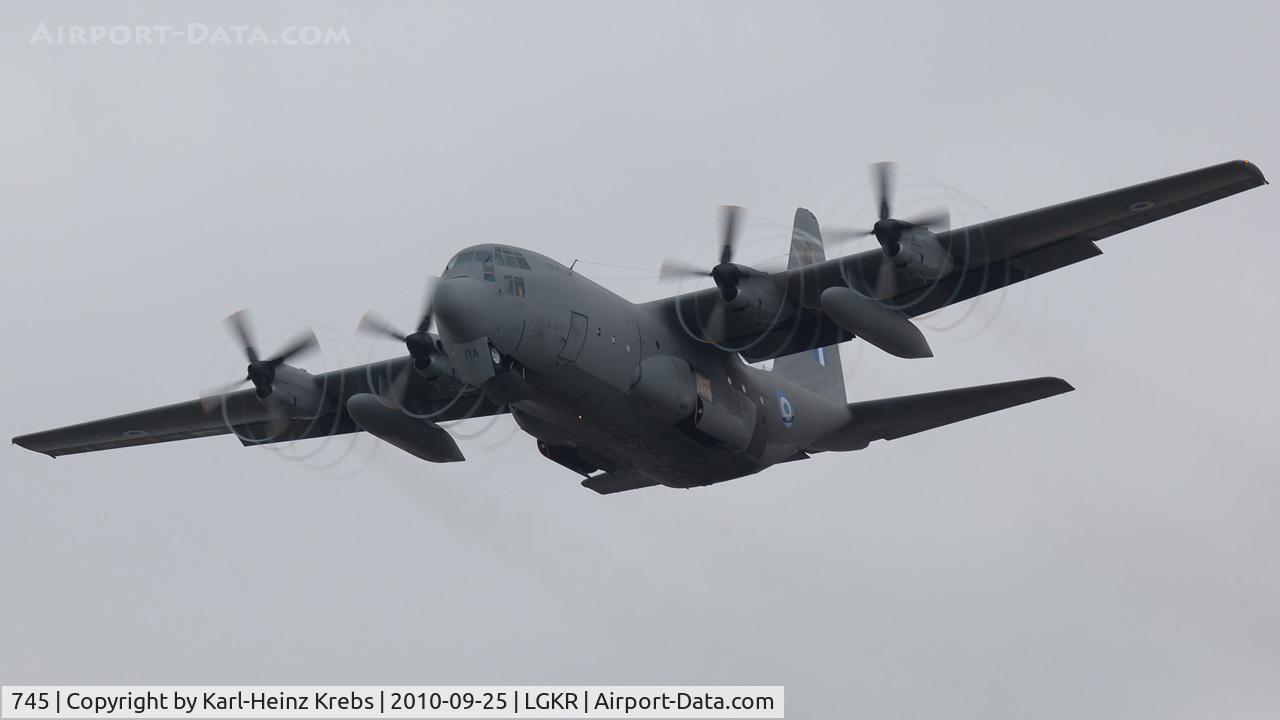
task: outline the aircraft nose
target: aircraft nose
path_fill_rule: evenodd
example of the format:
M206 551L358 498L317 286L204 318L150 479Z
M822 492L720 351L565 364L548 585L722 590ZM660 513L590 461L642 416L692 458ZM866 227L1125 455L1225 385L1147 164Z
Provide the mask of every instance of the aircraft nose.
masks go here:
M494 314L495 294L492 285L468 278L451 278L439 282L435 290L433 302L433 312L443 334L452 342L466 342L487 334Z

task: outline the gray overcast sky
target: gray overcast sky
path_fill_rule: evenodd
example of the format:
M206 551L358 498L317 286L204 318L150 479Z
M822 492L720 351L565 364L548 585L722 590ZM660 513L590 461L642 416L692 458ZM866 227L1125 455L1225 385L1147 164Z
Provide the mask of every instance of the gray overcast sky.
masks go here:
M1105 255L926 322L936 359L904 362L852 344L842 348L851 400L1043 375L1067 377L1076 393L851 454L830 454L708 489L594 496L504 421L463 425L468 463L435 467L363 438L329 443L301 462L218 438L53 460L12 447L0 454L0 680L6 683L639 683L786 684L789 717L1256 718L1280 716L1280 452L1275 448L1277 381L1275 188L1263 188L1103 241ZM5 436L185 399L241 371L220 319L241 306L254 309L265 346L310 323L326 346L303 364L315 370L396 351L354 339L351 330L368 307L408 322L425 282L461 245L498 240L558 257L654 269L665 255L710 257L719 203L749 207L750 253L782 254L797 204L835 225L868 217L867 163L890 158L906 163L904 203L922 208L952 186L972 219L1015 212L1243 156L1279 176L1276 3L1199 2L1193 12L1147 3L893 3L876 4L102 4L5 3L0 9L0 163ZM37 24L346 26L352 43L343 47L31 46ZM646 271L580 265L636 301L671 291Z

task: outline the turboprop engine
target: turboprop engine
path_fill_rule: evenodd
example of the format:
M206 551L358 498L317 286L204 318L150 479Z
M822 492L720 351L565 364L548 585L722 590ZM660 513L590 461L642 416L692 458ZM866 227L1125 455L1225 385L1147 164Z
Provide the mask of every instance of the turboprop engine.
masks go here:
M736 313L742 322L764 326L771 324L784 310L784 299L782 290L771 276L749 267L734 265L738 272L738 276L730 287L729 298L724 298L725 292L720 297L730 311Z
M259 395L261 402L274 411L277 416L301 419L311 419L322 415L326 411L324 392L318 380L304 369L282 364L275 369L274 378L265 397Z
M874 235L881 247L884 258L876 278L875 296L882 299L893 298L897 293L897 282L900 275L911 279L929 281L943 277L955 270L955 260L947 248L938 241L935 229L949 227L949 212L944 208L907 220L893 218L891 204L895 167L890 163L878 163L872 166L873 179L879 194L878 220L866 234Z
M878 220L871 229L857 234L874 235L881 247L882 257L871 297L847 287L829 287L821 294L821 304L828 317L840 326L883 350L899 357L910 358L931 357L932 352L922 333L891 301L898 295L900 278L908 278L916 286L947 276L956 269L956 259L939 240L933 228L949 226L949 213L944 209L909 220L892 218L891 199L894 169L888 162L873 165L873 180L878 187L879 199Z
M239 311L227 317L227 324L239 341L248 364L243 378L221 388L205 394L201 401L207 411L217 404L223 393L230 391L245 383L251 383L256 397L278 419L309 419L317 417L331 409L332 401L327 403L323 386L315 377L303 369L287 364L288 360L319 346L313 331L304 330L273 355L262 359L257 352L247 311Z
M955 268L955 260L951 253L939 242L935 233L925 227L913 226L901 232L891 246L897 251L891 253L889 246L882 246L883 251L898 273L914 280L931 281L950 274Z
M722 236L719 263L709 269L669 258L664 260L660 273L663 278L686 276L699 277L710 276L717 287L718 300L703 323L699 340L723 343L731 328L770 328L792 310L785 301L785 291L770 274L733 261L741 208L734 206L723 206L722 211Z

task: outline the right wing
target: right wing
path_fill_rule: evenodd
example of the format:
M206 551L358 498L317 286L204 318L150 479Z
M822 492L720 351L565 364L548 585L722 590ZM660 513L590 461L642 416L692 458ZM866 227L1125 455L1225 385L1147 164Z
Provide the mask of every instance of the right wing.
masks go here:
M404 401L412 412L438 422L493 415L507 411L491 403L479 389L464 385L450 376L426 376L412 371L410 358L397 358L314 376L322 390L323 413L311 418L280 416L257 398L252 389L140 411L15 437L12 443L50 457L234 433L243 445L256 445L357 432L360 428L346 411L346 400L359 393L378 393L404 372L410 372Z
M1096 241L1267 183L1260 169L1247 161L1236 160L942 233L936 237L957 262L953 273L935 280L900 278L894 295L886 303L908 317L918 316L1101 254ZM792 269L772 275L774 283L785 290L786 303L797 311L765 328L753 321L735 321L730 312L723 344L736 349L750 362L792 354L849 340L854 336L824 315L819 297L829 287L848 287L873 298L883 258L879 248ZM718 290L711 288L647 303L677 327L705 328L718 302Z
M1243 160L1236 160L1014 215L942 233L938 237L958 257L964 259L968 268L980 267L1026 254L1065 241L1092 243L1111 236L1262 185L1267 183L1259 167Z
M853 403L847 405L852 418L846 426L816 443L806 450L845 451L863 449L873 440L891 440L1075 390L1070 384L1060 378L1040 378Z

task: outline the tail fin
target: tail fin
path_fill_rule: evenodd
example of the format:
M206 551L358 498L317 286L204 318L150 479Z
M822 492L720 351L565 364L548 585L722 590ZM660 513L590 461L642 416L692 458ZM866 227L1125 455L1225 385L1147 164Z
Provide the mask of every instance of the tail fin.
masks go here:
M838 345L832 345L778 358L774 361L773 372L839 404L847 403L840 355ZM807 209L797 208L795 215L788 270L825 261L825 257L820 230L816 217Z

